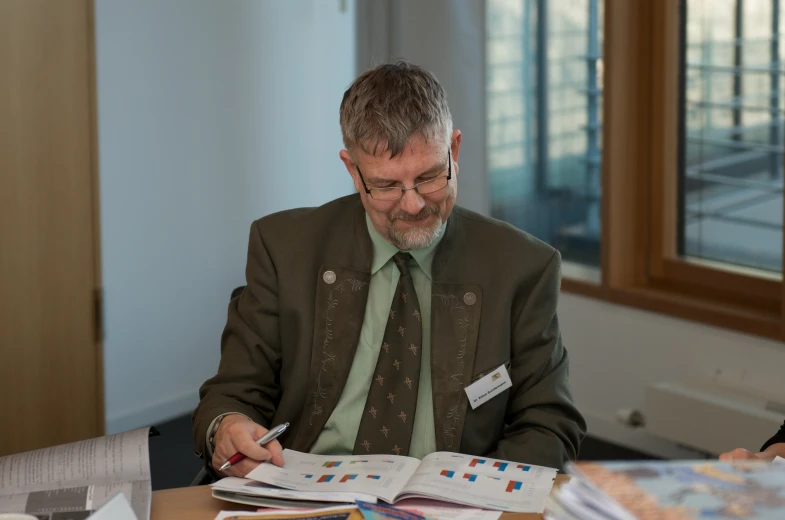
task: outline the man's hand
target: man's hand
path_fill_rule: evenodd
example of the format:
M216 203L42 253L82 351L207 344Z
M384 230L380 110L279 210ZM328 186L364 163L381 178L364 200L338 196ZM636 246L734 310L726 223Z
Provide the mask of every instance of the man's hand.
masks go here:
M755 453L742 448L738 448L724 453L719 456L719 461L732 461L755 460L762 460L770 462L774 459L775 454L764 452Z
M211 462L216 471L233 455L238 452L244 454L247 458L230 467L224 473L231 476L243 477L262 462L269 461L278 466L283 466L282 447L278 441L274 440L263 447L258 446L255 441L262 437L269 430L238 414L233 414L223 418L214 438L215 448Z

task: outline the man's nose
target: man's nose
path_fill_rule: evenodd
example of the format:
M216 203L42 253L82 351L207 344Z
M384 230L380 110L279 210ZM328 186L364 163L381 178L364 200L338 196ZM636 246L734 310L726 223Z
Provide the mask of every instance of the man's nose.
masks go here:
M425 205L424 198L414 189L406 190L401 200L400 205L401 209L411 215L417 215L422 210Z

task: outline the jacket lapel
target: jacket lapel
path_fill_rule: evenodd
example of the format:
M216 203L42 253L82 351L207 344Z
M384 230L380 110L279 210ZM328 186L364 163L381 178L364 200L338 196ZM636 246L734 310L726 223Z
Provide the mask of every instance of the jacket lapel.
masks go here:
M458 451L460 447L468 400L463 389L470 384L474 366L482 304L482 292L479 286L455 282L462 276L453 267L456 262L448 262L457 238L461 236L460 222L454 211L449 218L447 227L434 256L432 267L433 277L431 307L431 369L436 447L437 451Z
M468 401L463 388L471 382L477 343L479 319L481 314L482 294L478 286L444 282L434 282L432 286L431 317L431 372L433 392L434 421L437 451L457 451L460 446Z
M354 216L355 235L348 235L346 242L335 247L335 251L326 252L326 258L334 259L334 263L326 263L320 267L316 280L314 324L309 382L305 386L309 391L292 448L299 451L307 452L316 440L334 409L346 383L359 341L369 289L372 247L365 223L363 206L359 203ZM355 264L356 268L340 267Z

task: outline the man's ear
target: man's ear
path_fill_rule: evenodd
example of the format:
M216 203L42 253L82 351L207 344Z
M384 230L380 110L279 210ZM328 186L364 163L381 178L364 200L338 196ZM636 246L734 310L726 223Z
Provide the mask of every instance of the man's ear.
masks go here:
M358 193L364 193L364 189L357 173L356 165L347 150L344 149L339 152L339 156L343 163L347 171L350 175L352 177L355 188Z
M458 129L454 129L451 140L451 152L453 164L453 173L457 176L459 169L458 164L460 148L462 140L462 132Z

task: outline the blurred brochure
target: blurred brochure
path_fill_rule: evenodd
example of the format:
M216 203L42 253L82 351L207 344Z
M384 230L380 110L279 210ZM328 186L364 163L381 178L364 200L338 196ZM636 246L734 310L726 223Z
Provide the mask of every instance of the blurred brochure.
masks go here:
M568 465L568 472L574 477L553 495L546 506L545 518L552 520L634 520L640 518L651 520L685 520L709 518L754 518L760 520L785 520L785 465L768 463L763 461L696 461L640 461L618 462L584 462Z

